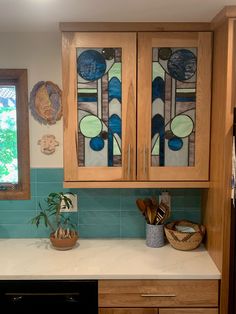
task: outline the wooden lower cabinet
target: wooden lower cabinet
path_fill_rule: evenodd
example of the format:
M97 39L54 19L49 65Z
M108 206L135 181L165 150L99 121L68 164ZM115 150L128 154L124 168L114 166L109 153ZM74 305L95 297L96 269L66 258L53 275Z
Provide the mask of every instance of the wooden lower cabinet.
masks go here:
M99 314L218 314L218 306L219 280L100 280L98 286L99 300Z
M158 309L152 308L100 308L99 310L99 314L158 314Z
M188 308L179 308L165 309L147 308L99 308L99 314L218 314L218 309L216 308L209 309L205 308L196 308L192 309Z
M218 314L218 309L216 308L211 309L201 308L192 309L186 308L174 308L172 309L159 309L159 310L158 314Z

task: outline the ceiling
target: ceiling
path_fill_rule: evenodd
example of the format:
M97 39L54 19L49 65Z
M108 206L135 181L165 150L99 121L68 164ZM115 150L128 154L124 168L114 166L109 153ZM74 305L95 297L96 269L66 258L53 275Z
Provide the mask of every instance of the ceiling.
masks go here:
M115 0L22 0L0 0L0 32L25 31L59 31L58 22L89 22L93 21L100 22L104 21L109 22L136 22L134 21L146 22L150 21L155 22L209 22L225 5L236 5L236 0Z

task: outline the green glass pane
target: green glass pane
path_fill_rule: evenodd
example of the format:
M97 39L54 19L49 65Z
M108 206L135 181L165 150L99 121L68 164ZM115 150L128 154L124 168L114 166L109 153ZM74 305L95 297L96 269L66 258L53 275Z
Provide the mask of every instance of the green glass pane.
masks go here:
M111 68L108 73L109 73L109 80L113 78L111 77L115 77L118 78L121 82L121 63L114 63L112 67Z
M92 138L98 136L102 129L102 124L101 120L97 117L92 115L87 115L89 116L85 116L80 122L80 130L82 134L86 137Z
M189 116L185 115L179 115L174 118L171 123L171 130L175 136L182 138L189 136L192 133L193 129L193 122L191 118Z

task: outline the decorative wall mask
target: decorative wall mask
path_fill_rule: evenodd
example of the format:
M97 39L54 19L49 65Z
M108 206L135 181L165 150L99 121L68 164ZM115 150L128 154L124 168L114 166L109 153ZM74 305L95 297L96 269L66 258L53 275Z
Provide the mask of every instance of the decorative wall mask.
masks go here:
M36 83L33 88L30 94L30 101L29 105L33 116L37 121L43 124L47 124L51 125L56 123L62 116L62 109L61 96L62 92L58 86L50 81L41 81Z
M59 142L56 139L54 135L52 135L46 134L48 135L43 135L41 139L39 140L38 141L38 145L42 146L41 147L41 152L47 155L50 155L54 153L56 149L56 146L59 146Z

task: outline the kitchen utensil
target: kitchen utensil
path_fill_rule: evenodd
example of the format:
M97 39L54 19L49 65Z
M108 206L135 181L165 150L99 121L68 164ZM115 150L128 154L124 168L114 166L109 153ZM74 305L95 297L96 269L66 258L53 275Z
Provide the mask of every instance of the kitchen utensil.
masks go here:
M152 207L152 224L156 224L156 218L157 212L156 207Z
M169 219L169 215L170 213L169 208L165 203L161 202L158 207L157 211L156 220L156 224L162 224L168 217Z
M152 196L151 199L153 206L158 207L158 198L157 200L156 196Z
M152 207L152 200L150 198L146 198L143 200L146 207Z
M162 224L169 216L169 209L168 205L162 202L159 205L157 199L154 195L152 198L138 199L136 200L136 204L145 218L147 223L153 225L158 224Z
M156 217L157 213L156 208L153 206L149 207L147 207L149 211L149 217L150 215L149 219L149 223L154 225L156 221Z
M148 210L147 207L148 207L146 203L145 203L143 199L137 199L136 202L137 207L138 207L142 214L144 216L147 223L150 223L151 216L150 207Z
M141 199L137 199L136 202L136 204L140 210L143 215L145 216L146 206L143 200Z
M146 208L146 220L148 224L152 224L152 211L150 207L148 205Z

